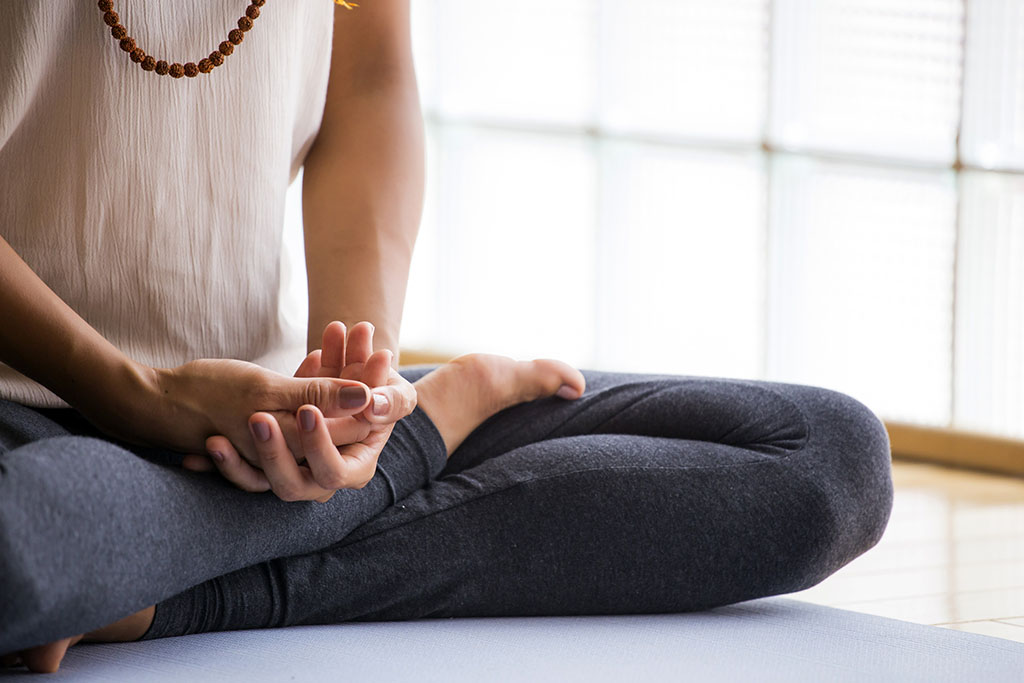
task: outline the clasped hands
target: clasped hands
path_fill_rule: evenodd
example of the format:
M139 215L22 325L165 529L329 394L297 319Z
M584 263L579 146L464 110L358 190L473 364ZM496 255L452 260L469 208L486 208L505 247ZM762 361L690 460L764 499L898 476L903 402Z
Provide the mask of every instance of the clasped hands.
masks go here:
M364 321L347 330L341 322L332 322L323 333L322 348L311 352L296 370L295 378L326 378L332 381L294 385L291 398L287 391L261 396L259 389L252 397L266 406L248 417L248 430L228 429L205 439L206 455L186 455L183 466L194 471L212 471L215 467L224 477L243 490L254 492L271 491L284 501L326 501L340 488L363 488L375 474L377 460L397 421L412 412L416 405L416 389L392 368L393 353L388 350L372 351L373 325ZM196 361L200 363L215 363L219 361Z

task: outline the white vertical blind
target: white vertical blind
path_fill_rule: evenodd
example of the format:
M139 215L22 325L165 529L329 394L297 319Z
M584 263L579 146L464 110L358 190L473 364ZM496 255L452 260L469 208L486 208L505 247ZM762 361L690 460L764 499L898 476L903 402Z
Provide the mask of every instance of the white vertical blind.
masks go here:
M519 357L552 356L583 364L593 357L594 231L597 203L594 149L587 138L456 127L439 129L441 175L438 202L438 297L433 308L440 322L434 339L441 348L459 352L494 349Z
M951 172L915 171L820 162L786 155L776 157L773 175L771 266L771 294L769 378L841 388L888 417L941 426L950 422L953 276L956 194Z
M601 1L603 7L600 40L600 116L602 125L615 132L752 142L761 140L767 88L767 48L768 0L739 0L731 2L708 2L704 0L633 0L629 2Z
M414 0L414 46L428 129L428 186L424 220L412 268L403 332L404 346L564 358L583 367L765 378L830 386L858 397L885 417L1024 438L1024 1L998 0ZM302 253L295 208L289 214L292 253ZM304 310L302 284L290 288L294 306Z
M953 162L959 110L963 0L775 0L771 137L783 147L944 163Z
M1001 174L969 172L962 176L960 252L957 271L956 344L956 423L967 429L1024 438L1024 177Z
M964 96L964 125L961 139L963 156L968 163L985 168L1010 168L1024 171L1024 3L1019 0L973 0L968 4Z
M760 153L730 154L704 152L684 148L624 143L606 143L602 157L601 225L597 339L599 347L598 365L622 370L690 374L758 376L762 373L764 350L764 294L765 174Z
M434 104L439 115L456 119L469 118L509 121L578 124L592 120L597 82L596 63L597 4L591 0L522 0L497 2L485 0L435 0L438 30L436 59L438 87Z

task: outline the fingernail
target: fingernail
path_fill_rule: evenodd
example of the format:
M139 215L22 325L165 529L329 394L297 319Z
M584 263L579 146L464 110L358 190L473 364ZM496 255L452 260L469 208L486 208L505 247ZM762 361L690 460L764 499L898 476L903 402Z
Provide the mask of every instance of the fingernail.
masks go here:
M223 453L219 451L208 451L211 458L217 462L223 462L225 457Z
M302 429L307 432L313 431L316 423L316 418L313 410L307 408L299 410L299 421Z
M251 423L251 428L253 433L257 439L262 442L267 442L270 438L270 428L265 422L259 421L255 423Z
M363 405L366 401L366 391L362 387L354 386L342 388L339 392L339 400L341 408L354 408Z
M568 385L562 385L556 393L556 395L563 399L572 400L579 398L580 394L577 390Z
M387 397L380 393L372 393L373 404L372 411L374 415L386 415L389 410L389 401Z

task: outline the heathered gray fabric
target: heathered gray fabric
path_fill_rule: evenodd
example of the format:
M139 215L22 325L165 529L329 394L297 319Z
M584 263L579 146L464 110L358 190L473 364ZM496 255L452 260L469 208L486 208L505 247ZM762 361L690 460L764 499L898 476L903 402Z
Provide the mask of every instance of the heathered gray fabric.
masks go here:
M0 459L0 651L8 651L96 627L150 604L159 603L150 638L214 630L447 616L655 613L696 610L801 589L816 583L876 543L887 522L892 500L888 442L883 426L869 409L845 395L814 387L739 380L585 371L589 389L577 402L546 398L504 410L480 426L446 462L440 437L421 410L401 422L380 461L397 492L396 504L382 476L360 491L344 491L325 505L280 503L270 495L245 494L216 479L148 461L104 440L65 436L88 428L72 413L0 405L0 440L9 449ZM411 381L429 369L402 369Z
M326 503L285 503L271 494L253 494L237 489L216 474L197 474L178 467L182 455L111 443L71 410L39 410L0 400L0 654L98 628L206 580L258 562L327 547L436 476L446 462L446 450L432 423L419 408L397 424L378 462L378 473L364 489L339 491Z

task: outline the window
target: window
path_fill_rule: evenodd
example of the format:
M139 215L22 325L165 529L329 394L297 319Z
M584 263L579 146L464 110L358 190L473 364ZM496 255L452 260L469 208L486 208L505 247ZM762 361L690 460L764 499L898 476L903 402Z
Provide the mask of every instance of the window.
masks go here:
M886 418L1024 437L1024 31L1024 2L1001 0L415 0L415 47L429 139L428 200L408 293L403 345L454 352L484 350L523 357L552 355L588 368L752 377L824 385L853 394Z

